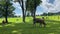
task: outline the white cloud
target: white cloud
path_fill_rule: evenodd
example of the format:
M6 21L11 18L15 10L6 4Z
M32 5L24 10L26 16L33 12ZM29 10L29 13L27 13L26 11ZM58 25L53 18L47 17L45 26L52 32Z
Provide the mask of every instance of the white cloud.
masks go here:
M14 2L16 3L13 3L13 6L16 8L21 9L20 4L18 2Z
M43 1L41 5L41 7L43 7L45 9L44 12L47 12L45 11L50 12L54 12L52 13L56 12L59 12L60 10L60 0L55 0L54 3L55 4L48 3L49 0L41 0Z
M55 9L58 11L60 11L60 0L55 0L54 5L55 5Z

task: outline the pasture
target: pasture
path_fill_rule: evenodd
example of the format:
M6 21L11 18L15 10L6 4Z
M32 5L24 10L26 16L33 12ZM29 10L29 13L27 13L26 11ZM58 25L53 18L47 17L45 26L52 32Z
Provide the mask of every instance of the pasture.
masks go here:
M33 25L32 17L26 17L26 23L24 23L22 22L22 18L21 17L19 18L8 18L9 24L2 25L1 23L4 18L0 18L0 34L60 34L60 15L58 19L58 16L44 16L45 20L45 21L47 24L45 28L44 27L40 27L38 23L37 23L35 27ZM42 18L39 16L37 16L37 18ZM46 19L46 17L47 17L47 18ZM18 19L18 20L17 21L17 19Z

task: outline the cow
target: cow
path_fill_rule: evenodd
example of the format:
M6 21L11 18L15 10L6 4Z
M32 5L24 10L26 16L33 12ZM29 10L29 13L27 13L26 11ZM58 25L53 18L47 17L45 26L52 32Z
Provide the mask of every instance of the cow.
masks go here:
M33 24L34 26L37 22L38 23L41 25L41 28L43 24L45 28L46 24L44 20L45 19L36 18L34 19L33 20L34 23Z

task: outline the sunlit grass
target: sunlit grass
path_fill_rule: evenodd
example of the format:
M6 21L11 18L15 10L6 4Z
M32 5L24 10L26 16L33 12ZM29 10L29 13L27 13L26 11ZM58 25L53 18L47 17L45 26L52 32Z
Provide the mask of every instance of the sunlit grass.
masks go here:
M57 18L57 16L48 16L48 19L45 18L45 21L47 24L45 28L44 27L40 27L39 24L36 24L36 28L35 26L34 28L32 22L33 24L32 19L32 17L26 17L26 23L24 23L22 22L22 18L8 18L9 24L4 24L6 25L0 24L0 33L1 34L60 34L60 19ZM3 18L1 18L0 21L0 23L2 22ZM39 15L37 18L41 18ZM46 17L46 16L45 15L45 17ZM54 17L55 17L55 18L54 19ZM17 19L18 19L18 20L17 21Z

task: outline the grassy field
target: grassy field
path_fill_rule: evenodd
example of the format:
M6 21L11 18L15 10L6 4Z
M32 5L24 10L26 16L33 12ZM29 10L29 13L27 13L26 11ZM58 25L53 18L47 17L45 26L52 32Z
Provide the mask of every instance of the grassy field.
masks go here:
M39 24L36 24L36 27L33 27L33 26L32 22L33 24L32 17L26 17L26 23L24 23L22 22L22 18L8 18L9 24L2 25L1 23L4 18L0 18L0 34L60 34L60 18L58 18L58 16L48 16L48 17L47 19L45 15L45 21L47 24L45 28L44 27L40 27ZM39 15L37 18L41 18ZM17 19L18 19L18 20L17 21ZM59 16L59 17L60 17L60 16Z

